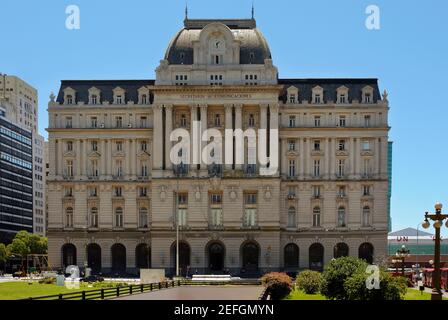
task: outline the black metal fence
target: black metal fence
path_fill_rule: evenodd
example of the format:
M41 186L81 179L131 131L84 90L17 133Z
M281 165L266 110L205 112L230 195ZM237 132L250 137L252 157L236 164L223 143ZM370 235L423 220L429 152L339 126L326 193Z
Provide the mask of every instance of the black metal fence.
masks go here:
M42 296L36 297L32 297L22 300L100 300L135 294L160 290L177 287L185 284L182 281L179 280L175 281L168 281L156 283L135 285L123 286L112 287L108 288L103 288L95 290L86 290L77 292L54 295Z

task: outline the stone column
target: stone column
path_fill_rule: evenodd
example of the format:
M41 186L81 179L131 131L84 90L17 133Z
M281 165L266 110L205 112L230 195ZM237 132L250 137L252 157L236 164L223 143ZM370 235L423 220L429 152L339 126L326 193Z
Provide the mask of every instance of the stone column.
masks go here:
M232 130L232 113L233 105L229 104L227 104L224 106L225 110L225 129L228 130ZM233 150L233 138L231 138L229 136L230 141L224 141L224 144L230 146L230 150ZM231 170L232 168L232 164L228 163L228 165L226 162L225 169L227 170ZM223 155L224 157L226 156L225 151ZM232 136L233 137L233 133Z
M130 176L131 174L131 163L132 159L131 150L131 140L127 139L125 141L125 163L125 169L124 176Z
M201 138L201 142L200 144L201 148L199 151L199 156L202 160L202 152L203 148L207 145L208 142L206 142L202 141L202 136L203 132L207 130L208 115L207 111L208 107L205 103L205 105L200 105L201 128L201 132L200 133L201 135L200 140ZM206 172L207 168L207 165L201 160L201 162L200 169L201 171L205 170Z
M63 141L60 139L59 138L57 145L57 153L56 158L58 163L57 170L57 174L59 175L63 175L64 173L63 153Z
M170 135L173 129L172 114L173 110L173 106L171 105L165 105L165 116L166 114L165 121L166 121L165 126L165 166L166 170L172 170L172 163L170 159L170 153L172 145L172 143L170 140Z
M355 165L354 172L355 176L359 176L361 172L361 139L359 138L357 138L356 142L355 155L354 153L355 161Z
M190 166L190 172L195 172L197 168L197 163L194 163L194 153L195 149L193 148L197 147L197 144L194 140L198 138L196 133L194 133L194 122L197 121L197 105L191 105L190 108L191 115L190 118Z
M335 155L331 153L330 152L330 143L332 139L331 138L327 138L325 142L325 155L324 153L325 161L325 169L324 175L327 180L329 178L330 164L330 159L334 159Z
M57 145L54 139L51 139L49 142L49 151L48 149L49 155L49 165L50 165L49 169L50 173L49 172L50 176L54 176L57 175L56 168L58 167L56 166L57 156L56 147Z
M83 140L83 147L82 145L83 153L83 165L84 175L87 176L89 175L88 168L88 161L87 148L88 140Z
M304 179L303 178L305 174L304 168L305 158L306 157L305 152L304 143L303 139L299 139L298 141L299 145L298 147L299 155L299 174L298 174L300 179Z
M82 153L80 147L80 140L77 140L76 143L76 163L76 168L75 175L77 178L78 179L81 174L81 159Z
M153 134L155 138L153 142L153 149L154 147L153 156L153 166L154 170L162 170L162 165L163 157L162 153L163 149L162 145L163 141L162 136L163 132L162 121L162 106L157 104L153 106L153 117L154 115L153 124Z
M235 104L235 130L239 129L243 130L242 123L242 106L241 104L237 104L236 106ZM242 170L242 164L235 164L235 169L238 170ZM235 153L239 151L237 150L235 150Z
M349 151L349 167L350 165L348 172L350 178L352 179L354 176L355 172L354 172L355 154L355 139L349 139L350 146Z
M101 165L100 172L102 176L105 176L107 174L106 165L107 158L106 153L106 140L101 140Z

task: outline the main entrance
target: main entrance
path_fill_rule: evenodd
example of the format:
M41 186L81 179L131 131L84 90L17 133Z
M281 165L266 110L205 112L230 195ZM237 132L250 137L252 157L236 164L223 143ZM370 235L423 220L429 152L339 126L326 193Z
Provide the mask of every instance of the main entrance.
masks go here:
M208 249L209 267L211 272L222 271L224 268L224 248L222 244L218 243L213 243L209 245Z

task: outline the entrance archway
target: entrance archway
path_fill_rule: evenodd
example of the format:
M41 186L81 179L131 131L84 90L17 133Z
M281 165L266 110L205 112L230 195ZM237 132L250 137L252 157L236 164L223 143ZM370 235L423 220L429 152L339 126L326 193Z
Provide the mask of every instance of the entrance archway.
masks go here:
M115 243L111 248L112 258L112 271L113 273L122 274L126 273L126 249L124 245L119 243Z
M359 248L358 256L360 259L364 259L367 263L372 264L373 262L374 249L373 244L365 242L367 243L362 243Z
M140 269L146 269L151 267L151 253L150 248L147 244L143 243L137 245L135 252L136 262L136 267Z
M243 245L241 249L242 259L242 267L244 272L249 273L255 273L258 271L259 261L259 254L260 250L258 244L257 244L253 242L248 242Z
M211 272L212 271L221 271L224 269L225 253L225 249L224 247L221 243L217 242L213 242L215 243L211 243L208 247L208 264Z
M179 272L181 276L186 276L189 271L190 265L190 259L191 251L190 247L188 243L183 241L179 243ZM176 275L176 244L175 242L172 246L172 260L174 272Z
M285 246L284 251L284 267L287 268L293 268L297 269L299 266L299 247L295 244L294 243L290 243Z
M69 243L62 245L62 264L64 268L71 265L77 265L77 250L75 245L70 243Z
M342 242L337 244L336 244L334 248L334 258L347 257L349 254L349 248L347 244Z
M323 266L324 248L321 243L313 243L309 248L309 268L312 270L318 271L322 271L323 270Z
M92 243L87 246L87 255L88 267L92 269L91 270L93 274L96 274L101 272L102 264L101 252L101 248L98 244L94 243Z

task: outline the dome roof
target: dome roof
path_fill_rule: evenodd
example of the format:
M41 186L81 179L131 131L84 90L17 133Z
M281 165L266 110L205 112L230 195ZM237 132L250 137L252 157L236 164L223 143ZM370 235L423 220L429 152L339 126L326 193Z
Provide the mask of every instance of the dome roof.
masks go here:
M264 64L264 59L271 59L271 53L267 42L262 34L256 27L256 23L254 19L240 20L192 20L186 19L184 22L184 28L179 31L174 37L168 47L164 58L172 65L179 64L193 64L193 42L199 39L200 33L205 26L211 23L221 23L227 26L231 31L235 39L240 42L240 64Z

